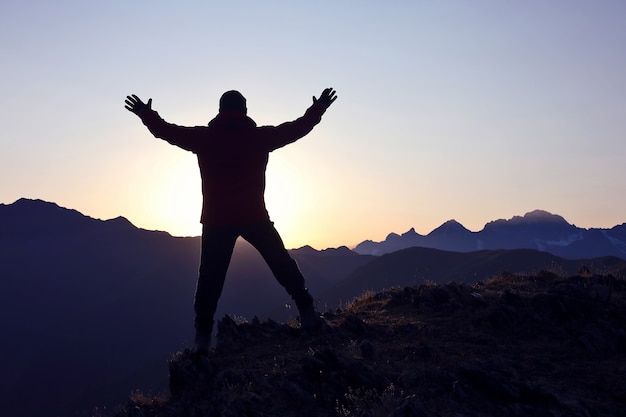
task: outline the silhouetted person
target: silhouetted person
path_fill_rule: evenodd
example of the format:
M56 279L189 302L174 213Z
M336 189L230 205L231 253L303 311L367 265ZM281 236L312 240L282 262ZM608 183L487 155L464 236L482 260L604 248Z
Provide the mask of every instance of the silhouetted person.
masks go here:
M144 124L155 137L163 139L172 144L193 152L197 155L202 181L203 203L201 221L203 225L201 259L194 303L196 335L193 350L198 353L208 353L215 313L236 240L240 236L254 246L261 254L278 281L292 297L298 309L302 328L313 329L320 327L325 320L315 311L313 300L305 285L305 280L296 263L289 255L267 212L264 201L265 173L269 152L300 139L307 134L319 123L324 112L337 98L333 89L327 87L298 120L279 125L258 127L247 115L246 99L237 91L228 91L220 98L218 115L205 126L185 127L167 123L151 108L152 98L145 104L135 95L127 96L124 107L139 116Z

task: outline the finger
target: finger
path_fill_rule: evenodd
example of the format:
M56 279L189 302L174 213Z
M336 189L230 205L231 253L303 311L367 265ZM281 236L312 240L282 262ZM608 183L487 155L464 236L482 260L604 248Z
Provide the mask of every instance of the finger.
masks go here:
M136 95L133 94L132 97L137 103L141 103L143 104L142 100Z
M153 98L149 98L148 103L147 101L147 106L150 110L151 109L152 99Z

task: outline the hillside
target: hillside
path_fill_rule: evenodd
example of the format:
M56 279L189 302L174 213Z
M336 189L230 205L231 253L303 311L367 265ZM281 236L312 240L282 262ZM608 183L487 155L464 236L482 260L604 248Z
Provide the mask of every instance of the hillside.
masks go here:
M166 233L139 229L123 218L99 220L45 201L21 199L10 205L0 205L0 329L4 337L0 347L0 358L11 358L0 363L0 410L12 417L87 416L94 404L117 404L133 387L147 390L167 387L167 370L160 366L167 356L189 344L193 334L193 301L200 251L200 237L176 238ZM293 313L284 307L291 299L274 278L259 253L241 239L236 246L218 310L218 315L287 319L293 318ZM309 280L311 291L318 293L374 257L357 254L345 248L324 251L302 248L292 252ZM23 402L33 392L39 392L38 401Z
M357 294L371 290L376 292L395 286L403 287L432 282L441 284L453 281L460 283L472 284L503 273L530 274L543 270L548 270L566 276L575 274L582 269L587 269L595 273L612 274L618 276L626 275L626 261L616 257L607 257L571 260L558 257L549 253L530 249L488 250L469 252L452 252L420 247L412 247L378 257L367 264L357 269L336 284L320 294L319 298L328 306L334 308L340 300L350 300Z
M472 285L451 283L440 285L428 284L365 294L343 309L325 313L328 325L324 330L313 334L302 333L295 323L280 324L270 321L237 324L227 317L219 322L217 348L207 357L192 357L188 351L177 352L169 361L171 394L154 397L134 392L128 403L115 412L115 417L228 416L416 416L425 417L448 416L618 416L626 407L626 295L626 281L608 275L594 276L584 269L580 274L565 278L544 271L533 276L505 275Z
M10 205L0 205L0 330L5 337L0 345L0 357L7 358L0 366L0 411L11 417L89 416L92 407L121 403L131 389L158 392L167 389L168 373L163 364L171 353L188 346L193 335L192 301L197 273L200 245L199 237L175 238L167 233L140 229L121 217L108 220L96 219L46 201L21 199ZM386 288L418 285L426 283L465 282L469 285L502 273L531 273L544 269L573 275L583 266L594 272L622 276L626 268L622 259L606 257L568 261L537 250L485 251L459 253L423 248L411 248L382 256L362 255L343 247L319 251L306 246L291 251L307 279L307 283L322 310L335 309L367 290L380 291ZM240 239L236 246L216 317L228 315L239 321L257 316L263 321L270 318L281 323L294 319L295 310L288 307L290 300L256 250ZM450 223L436 233L448 239L464 231L457 225ZM38 393L37 401L24 401L33 391Z

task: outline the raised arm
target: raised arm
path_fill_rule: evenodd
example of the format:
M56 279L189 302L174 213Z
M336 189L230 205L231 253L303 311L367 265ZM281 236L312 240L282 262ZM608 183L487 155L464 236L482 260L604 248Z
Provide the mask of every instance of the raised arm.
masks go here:
M261 128L266 130L267 134L268 147L272 150L279 148L295 141L301 138L307 134L321 121L321 117L327 109L337 98L335 89L330 88L325 88L318 99L313 95L313 104L307 110L303 116L293 121L284 123L275 127L267 127Z
M151 108L152 102L151 97L146 104L137 96L133 94L126 97L125 104L125 108L138 116L151 133L156 137L164 140L171 144L175 145L186 150L193 151L198 146L199 142L197 139L200 133L200 127L185 127L169 123L164 120Z

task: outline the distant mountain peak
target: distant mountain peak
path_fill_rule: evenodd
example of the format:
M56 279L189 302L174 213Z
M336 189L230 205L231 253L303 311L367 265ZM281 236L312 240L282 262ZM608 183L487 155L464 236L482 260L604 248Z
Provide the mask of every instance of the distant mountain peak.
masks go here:
M342 246L335 248L328 248L321 250L317 250L310 245L306 245L301 247L292 249L289 252L300 255L328 255L332 256L353 255L358 255L351 250L346 246Z
M3 204L0 206L10 207L14 209L18 209L22 212L26 210L30 212L37 210L56 209L61 210L76 211L74 210L66 209L61 207L57 204L53 202L50 202L39 199L20 198L14 202L7 205Z
M350 255L358 255L346 246L344 246L346 245L335 248L327 248L320 251L320 254L331 255L339 256Z
M122 216L118 216L118 217L111 219L105 220L104 223L110 225L114 226L116 229L121 230L132 230L137 229L128 219Z
M45 229L49 230L71 224L82 223L88 219L93 220L74 210L63 208L54 203L36 199L20 198L13 203L6 205L4 204L0 205L0 224L2 224L5 231L8 235L11 231L24 232L30 229L36 229L40 230Z
M447 221L437 228L432 231L429 235L430 236L441 234L460 233L472 233L460 223L453 219Z
M305 254L316 254L319 252L311 246L309 245L304 245L304 246L297 248L291 249L290 251L294 253Z
M626 222L624 227L617 226L611 229L583 229L569 223L561 216L537 209L520 216L514 216L508 219L499 219L487 223L481 231L472 232L454 219L449 220L425 236L417 234L413 228L401 235L390 233L385 241L379 242L366 241L355 246L354 251L361 254L379 255L417 246L462 252L489 249L534 249L547 252L567 258L588 258L602 256L615 256L626 260Z
M568 223L563 217L555 214L553 214L547 211L537 209L527 213L522 217L530 222L546 222L550 221L551 222Z
M462 224L454 219L447 220L449 221L444 222L442 226L451 227L459 227L467 230Z
M50 204L57 205L54 203L52 203L44 201L40 199L19 198L18 200L11 204L9 205L16 205L37 204L42 204L40 203L46 204Z
M55 203L37 199L20 198L11 204L0 204L0 226L4 236L12 236L52 234L61 232L65 234L81 233L93 230L97 228L105 227L109 230L123 231L137 229L129 220L121 216L106 220L95 219L76 210L62 207Z
M562 216L550 213L548 211L536 209L521 216L516 215L509 219L500 219L490 222L485 225L485 229L496 226L509 225L509 226L525 224L545 224L550 223L555 224L570 225Z

